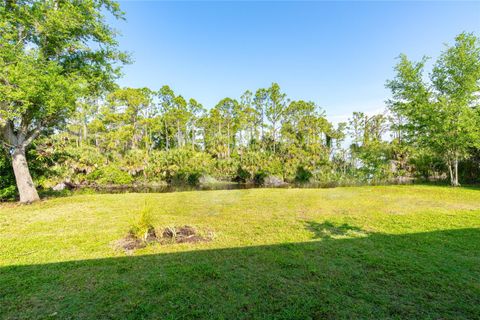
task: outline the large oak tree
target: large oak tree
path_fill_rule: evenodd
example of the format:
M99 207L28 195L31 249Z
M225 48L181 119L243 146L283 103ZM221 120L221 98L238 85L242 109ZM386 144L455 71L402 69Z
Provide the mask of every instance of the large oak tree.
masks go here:
M21 202L27 203L40 199L27 166L26 149L40 134L47 134L62 126L73 111L79 98L86 95L99 94L112 86L119 73L120 62L126 62L128 57L117 49L116 33L106 22L105 14L111 14L117 18L122 18L123 14L115 1L107 0L2 0L0 4L0 141L11 156L12 164Z

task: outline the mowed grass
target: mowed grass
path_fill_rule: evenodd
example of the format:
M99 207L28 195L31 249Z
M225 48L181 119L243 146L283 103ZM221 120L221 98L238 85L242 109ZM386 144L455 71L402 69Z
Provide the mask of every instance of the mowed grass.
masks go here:
M9 319L288 319L350 319L354 318L397 319L480 319L480 189L425 186L389 186L324 189L261 189L218 191L200 191L159 194L82 195L48 200L30 206L0 205L0 318ZM144 206L152 207L154 225L159 230L166 226L192 225L202 230L213 230L216 238L210 242L191 244L152 245L129 254L112 249L112 242L124 236Z

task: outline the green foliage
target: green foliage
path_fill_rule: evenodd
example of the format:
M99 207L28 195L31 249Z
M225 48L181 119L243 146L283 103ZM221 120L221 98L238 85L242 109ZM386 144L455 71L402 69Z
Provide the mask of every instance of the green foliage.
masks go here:
M49 179L58 179L59 173L56 169L55 171L57 161L61 161L57 155L52 153L47 147L34 144L27 152L27 156L30 164L30 170L38 185L48 184ZM18 199L18 191L15 184L15 177L12 168L10 156L0 146L0 201Z
M52 170L56 170L61 177L73 177L78 174L87 174L93 171L98 167L104 166L107 162L106 156L96 148L85 144L79 145L69 134L59 134L49 138L45 138L40 140L35 149L51 162Z
M445 164L443 160L435 153L427 149L415 149L409 160L409 164L415 167L413 171L415 175L422 178L426 180L431 177L439 176L440 173L445 172Z
M390 177L390 165L389 161L390 157L390 148L387 143L379 142L371 142L361 147L357 152L357 155L362 164L360 171L360 173L364 175L365 178L373 181L386 180Z
M146 174L149 180L154 181L152 180L158 179L174 183L183 183L196 184L202 175L211 173L213 168L213 159L207 154L200 152L193 151L189 149L172 149L174 150L162 151L155 151L150 154L148 164L146 168Z
M143 173L145 177L145 170L149 159L149 155L143 150L138 149L134 149L127 152L119 161L119 165L123 170L127 172L133 177L139 177Z
M140 238L153 226L153 209L145 203L142 208L143 209L138 210L135 215L136 215L134 222L132 223L129 232Z
M98 184L166 183L195 185L207 175L215 180L260 183L267 177L277 177L283 181L327 185L393 182L405 178L444 178L448 172L454 185L459 173L465 180L474 181L479 161L475 155L480 147L480 113L479 100L480 58L479 39L472 34L464 33L456 37L454 45L446 48L434 65L428 81L424 74L426 59L414 63L402 54L395 69L397 76L386 84L392 92L392 98L388 103L390 113L372 114L354 112L348 122L335 126L327 120L324 110L314 102L301 100L291 101L276 82L252 92L248 90L237 99L225 97L208 111L194 99L187 99L166 85L156 91L146 88L116 88L111 85L117 70L111 69L98 80L89 78L96 67L87 61L79 61L81 78L69 79L70 69L56 58L45 61L40 52L22 51L15 68L4 65L6 71L17 75L21 82L11 90L2 87L4 99L22 99L16 110L0 107L1 115L16 125L23 121L38 122L44 112L57 120L45 126L45 133L56 132L53 136L41 140L28 151L32 172L37 184L47 188L65 180L77 183L94 182ZM105 39L112 48L112 56L101 63L105 66L124 57L117 51L114 36L107 30L97 30L97 24L90 30L75 30L83 34L106 32ZM8 164L0 160L0 171L6 174L0 189L10 187L14 181ZM87 5L69 9L67 0L63 9L68 18L72 12L83 13ZM120 15L114 2L98 1L93 10L111 3L110 12ZM95 87L109 90L94 90L78 79L90 79ZM3 48L4 62L14 59L7 47ZM71 28L52 15L52 23L66 29ZM103 26L103 17L89 17ZM39 118L23 119L25 114L33 114ZM34 70L41 70L37 80L33 74ZM40 5L38 13L46 8ZM18 35L8 33L13 39Z
M232 180L233 177L235 177L238 169L238 160L237 158L233 158L219 159L218 158L214 160L213 167L212 171L213 175L221 180Z
M304 183L306 182L310 182L313 176L312 172L306 169L302 166L299 166L297 169L296 175L295 176L295 180L298 182Z
M18 193L17 189L15 185L10 185L10 186L2 188L0 188L0 201L2 201L15 200L17 197L17 193Z
M118 185L127 185L133 183L133 179L127 172L120 170L117 166L111 165L106 166L96 170L87 175L87 180L95 183L101 185L107 185L111 184Z
M237 158L238 164L236 180L243 182L262 182L264 177L271 175L283 176L284 172L283 168L282 159L277 155L270 153L272 152L248 151L241 155L241 157Z
M478 93L480 92L480 39L472 34L462 33L456 37L454 45L446 48L434 64L433 69L429 76L430 83L425 82L423 74L426 58L419 62L412 62L404 55L400 55L400 60L395 69L397 74L394 79L387 82L387 86L392 92L392 98L389 102L390 111L400 120L397 126L398 131L403 132L410 143L429 150L442 159L449 169L450 180L453 186L459 185L458 176L458 165L459 161L468 157L472 148L478 148L480 143L480 119L478 109L480 102Z
M106 12L120 19L122 14L117 3L111 0L83 1L68 0L64 1L42 1L0 1L0 102L0 142L13 149L16 156L25 159L25 150L42 134L50 134L55 130L61 129L76 109L77 102L87 96L98 96L114 87L114 80L119 76L119 66L128 60L125 54L117 50L116 32L106 22ZM18 184L21 201L28 202L39 200L28 169L19 167L26 165L24 160L19 163L17 170Z
M17 191L15 185L15 180L11 166L10 160L5 152L1 146L0 148L0 178L1 176L0 183L0 201L11 200L16 199Z

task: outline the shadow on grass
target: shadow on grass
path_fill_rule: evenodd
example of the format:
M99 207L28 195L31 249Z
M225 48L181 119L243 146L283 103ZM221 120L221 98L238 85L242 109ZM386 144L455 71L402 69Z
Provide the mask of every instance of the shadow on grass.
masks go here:
M460 229L416 234L396 235L371 234L367 237L260 246L113 258L0 268L0 318L117 319L273 319L403 318L444 319L479 318L480 311L480 229ZM321 239L323 230L330 226L315 226ZM344 227L339 230L351 230Z

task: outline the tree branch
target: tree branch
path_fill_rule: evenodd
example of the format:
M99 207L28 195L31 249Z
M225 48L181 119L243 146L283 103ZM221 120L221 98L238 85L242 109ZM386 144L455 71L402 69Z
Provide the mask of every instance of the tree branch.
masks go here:
M37 138L41 132L42 128L41 124L40 123L37 127L27 134L25 141L21 144L25 147L29 145L33 142L33 140Z

